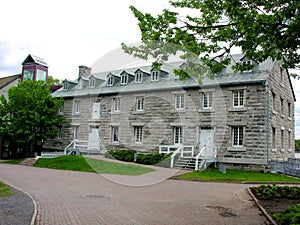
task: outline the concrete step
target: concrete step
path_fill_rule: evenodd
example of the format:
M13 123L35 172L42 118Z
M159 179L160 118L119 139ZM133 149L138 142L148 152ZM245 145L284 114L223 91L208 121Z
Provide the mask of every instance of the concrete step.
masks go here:
M28 166L32 166L37 162L37 158L27 158L25 159L18 164L20 165Z

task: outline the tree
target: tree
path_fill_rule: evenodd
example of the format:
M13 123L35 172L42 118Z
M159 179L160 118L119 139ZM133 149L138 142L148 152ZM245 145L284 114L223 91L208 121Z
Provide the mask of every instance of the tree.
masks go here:
M124 51L140 58L147 59L151 56L155 58L154 66L159 67L163 62L167 61L169 56L173 54L180 53L182 58L193 65L195 65L191 59L200 58L203 64L211 70L209 75L213 76L221 71L223 67L229 65L230 61L230 54L234 48L239 47L246 57L257 62L262 62L269 58L276 60L282 60L284 69L299 68L300 58L299 50L300 42L300 1L296 0L217 0L213 1L209 0L176 0L170 1L171 9L166 9L159 15L155 17L147 13L142 13L133 6L129 6L139 22L138 25L141 31L141 38L142 44L136 47L127 45L122 42L122 47ZM238 63L232 68L237 72L251 69L253 65L245 65ZM182 69L174 72L182 78L192 76ZM179 14L178 10L188 10L188 15Z
M296 139L298 140L295 140L295 150L298 152L300 152L300 139Z
M0 136L9 141L12 148L25 148L31 145L37 147L41 147L42 143L48 138L53 137L57 134L57 126L63 124L65 121L64 117L56 115L56 113L62 104L63 99L54 98L51 96L49 86L42 81L35 82L29 80L25 80L14 87L11 87L8 91L8 99L7 101L3 95L0 98ZM28 156L28 153L24 154Z

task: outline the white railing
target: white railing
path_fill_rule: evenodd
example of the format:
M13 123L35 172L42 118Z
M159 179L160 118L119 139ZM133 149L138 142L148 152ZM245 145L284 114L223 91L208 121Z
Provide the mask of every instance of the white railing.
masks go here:
M205 170L207 166L207 159L216 160L217 156L217 148L216 146L212 147L214 149L212 149L213 151L211 152L212 154L207 155L207 147L205 144L204 146L197 155L196 157L195 170L195 171L199 171L203 166ZM201 161L200 166L199 163L200 159Z
M159 153L168 154L175 152L180 146L183 146L183 148L181 152L181 156L187 155L192 156L194 156L194 146L178 145L160 145L159 148Z
M171 158L171 163L170 167L173 168L174 166L174 159L177 154L181 152L182 155L182 151L183 147L181 144L177 149L177 150L172 153Z
M75 143L78 141L75 139L73 140L72 141L72 142L66 146L66 148L64 150L64 155L67 155L67 152L69 148L73 145L73 149L75 149Z
M100 153L100 151L99 147L93 146L89 146L88 141L83 140L79 140L75 139L64 149L64 154L66 155L70 148L73 150L77 149L81 152L88 153Z
M60 151L62 152L42 152L40 158L53 158L65 155L64 152Z

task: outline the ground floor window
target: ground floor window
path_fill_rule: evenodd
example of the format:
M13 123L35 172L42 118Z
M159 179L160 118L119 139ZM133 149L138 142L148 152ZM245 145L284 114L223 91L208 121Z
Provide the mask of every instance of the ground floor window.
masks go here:
M118 142L119 140L119 127L115 126L114 125L111 129L111 141L114 142Z
M284 130L281 130L281 149L284 149Z
M77 126L73 126L73 139L78 139L78 131L79 127Z
M272 148L275 149L276 147L276 143L275 145L276 141L276 130L273 126L272 129Z
M173 134L174 144L181 144L182 142L182 127L178 126L174 127L173 128Z
M234 147L238 147L243 146L244 138L244 130L243 126L235 126L233 127L232 128L232 142Z
M57 137L58 139L62 139L62 127L60 126L58 127L57 128Z
M141 126L135 126L134 129L135 143L142 143L142 139L143 127Z

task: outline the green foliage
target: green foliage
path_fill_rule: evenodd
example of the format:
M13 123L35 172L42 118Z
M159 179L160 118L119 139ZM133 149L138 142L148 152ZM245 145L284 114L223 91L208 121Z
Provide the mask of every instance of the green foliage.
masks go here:
M300 152L300 139L296 140L295 141L295 150L298 152Z
M134 150L110 150L106 152L105 155L108 158L112 158L122 161L130 162L134 162L134 153L136 153L136 151Z
M5 197L9 196L13 194L10 187L0 182L0 197Z
M200 172L194 172L183 174L174 178L177 178L175 179L190 180L208 181L223 182L239 183L246 182L295 182L299 183L300 179L295 178L286 176L281 174L263 173L258 172L250 171L235 170L227 169L225 173L220 172L218 169L210 168L204 171Z
M286 186L266 185L260 185L259 187L255 187L251 188L251 190L255 196L259 199L263 200L278 199L282 198L289 199L300 199L300 188L297 186Z
M140 153L137 155L136 162L136 163L148 165L153 165L157 164L161 162L165 159L168 158L168 155L156 153L148 154L144 154ZM169 163L168 167L170 165Z
M2 162L2 163L7 164L18 164L24 160L26 158L20 158L18 159L10 160Z
M182 78L194 76L201 80L203 77L196 72L205 72L209 77L213 76L221 71L223 67L229 65L231 60L230 55L232 49L237 47L241 49L246 57L257 62L262 62L269 58L276 60L282 60L285 68L299 68L300 58L299 52L300 38L299 26L300 22L299 11L300 5L299 1L281 1L277 0L265 1L249 1L231 0L217 1L195 0L171 0L169 9L165 9L160 15L153 16L148 13L142 13L132 5L130 8L134 15L138 20L138 25L141 32L141 38L142 44L138 46L129 46L123 43L121 44L124 51L136 57L147 59L152 56L156 61L156 66L168 60L169 55L181 54L181 58L189 62L190 71L185 69L175 72ZM253 65L245 65L238 63L232 68L237 72L251 69ZM192 63L195 58L202 60L202 68L193 68L192 64L196 67L197 63ZM213 55L215 60L211 61L210 56ZM184 10L189 13L183 14Z
M26 80L13 87L8 90L8 100L5 99L3 95L0 98L0 135L7 139L19 144L40 143L44 140L51 137L55 137L57 130L57 126L65 122L64 117L55 115L61 106L64 100L56 98L53 98L50 93L49 85L48 85L41 81L36 82L28 80Z
M274 219L280 224L291 225L296 225L300 224L300 204L296 204L298 205L295 205L286 209L281 213L277 213L273 214Z

